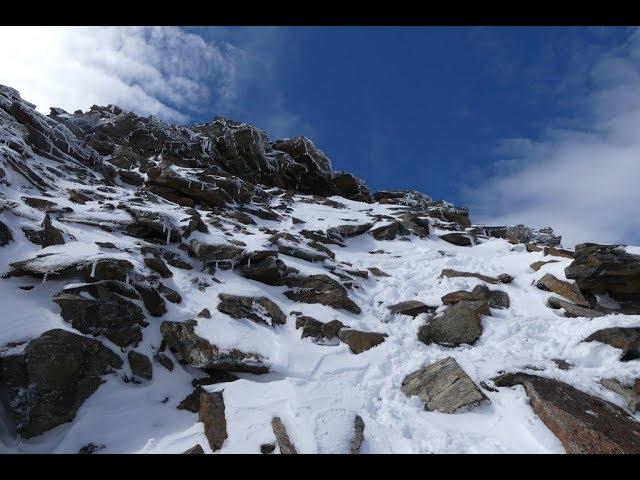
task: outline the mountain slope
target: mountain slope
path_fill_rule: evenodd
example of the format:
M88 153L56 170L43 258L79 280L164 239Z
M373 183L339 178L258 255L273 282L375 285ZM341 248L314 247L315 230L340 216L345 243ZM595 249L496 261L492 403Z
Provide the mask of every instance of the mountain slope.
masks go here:
M587 452L639 452L634 382L640 375L635 353L640 342L640 257L633 248L578 246L575 252L564 250L551 230L472 225L468 211L415 192L370 192L362 182L346 172L333 172L328 158L306 138L270 140L256 127L224 119L190 127L174 126L109 105L71 114L53 108L50 117L40 114L13 89L0 86L0 270L0 300L5 312L0 321L0 393L5 400L0 416L0 452L181 453L199 444L205 453L252 453L294 450L302 453Z

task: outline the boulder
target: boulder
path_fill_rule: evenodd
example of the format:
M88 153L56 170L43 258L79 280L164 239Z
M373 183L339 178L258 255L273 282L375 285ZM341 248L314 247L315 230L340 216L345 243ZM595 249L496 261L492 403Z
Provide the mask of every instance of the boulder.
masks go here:
M200 393L199 417L199 421L204 424L204 432L210 446L213 451L219 450L223 445L228 436L227 429L224 400L222 391L208 393L204 391Z
M333 320L326 323L320 325L320 330L322 334L325 338L330 339L337 337L341 329L345 327L343 323L336 319Z
M591 305L582 294L577 286L568 282L557 279L556 277L550 274L546 274L541 279L537 281L536 286L541 289L553 292L561 296L579 306L589 308Z
M235 261L239 261L244 253L243 249L230 244L209 244L193 239L189 245L190 251L194 254L196 258L204 262Z
M160 364L169 371L173 371L174 365L172 360L165 354L161 352L158 352L153 355L154 360Z
M182 322L163 321L160 328L163 337L171 348L181 357L183 361L192 366L205 369L244 372L260 374L269 372L269 366L264 363L264 358L257 353L245 352L235 349L228 351L223 351L207 340L195 334L195 327L198 323L194 320Z
M640 327L612 327L599 330L593 333L582 341L587 342L596 341L607 344L615 348L622 350L621 361L627 361L640 358Z
M284 284L295 289L283 292L285 296L290 299L298 302L309 303L317 303L346 310L353 313L359 314L361 310L359 306L349 299L346 289L336 281L323 274L318 274L309 276L297 275L290 275L284 279Z
M103 335L117 345L123 347L133 344L137 344L142 338L140 326L146 324L144 315L139 306L129 300L140 298L134 289L121 282L113 281L103 281L90 284L84 284L62 290L54 295L53 301L61 307L61 317L80 332L96 336Z
M453 357L447 357L408 375L403 379L401 389L403 393L409 397L418 396L424 403L425 410L433 410L445 413L453 413L462 408L476 405L488 399L459 365Z
M471 291L458 291L449 293L442 297L442 301L444 305L453 305L463 300L476 301L487 301L490 308L510 308L510 300L508 294L505 292L497 290L491 290L485 285L478 285Z
M530 400L532 409L561 442L567 453L594 453L598 454L627 453L640 453L640 424L619 407L601 399L587 394L565 383L556 380L523 373L507 373L493 380L497 387L509 387L522 384Z
M163 298L155 287L135 282L134 287L141 297L146 309L147 309L152 316L159 317L166 313L166 304Z
M132 374L137 377L143 378L147 380L151 380L153 371L152 365L150 359L145 355L137 352L131 349L128 354L128 359Z
M42 247L45 248L52 245L57 245L65 243L64 238L61 231L53 226L49 215L47 212L42 223L43 232Z
M240 273L246 278L270 285L277 285L281 283L288 272L286 264L275 256L271 256L259 262L245 265L240 268Z
M459 232L452 232L446 234L440 235L441 239L449 243L459 246L472 246L471 238L467 234Z
M46 332L26 345L22 353L2 357L0 365L8 396L10 410L17 424L17 430L23 438L30 438L74 419L77 411L86 399L94 393L103 381L103 376L122 366L121 358L98 341L61 329L54 329Z
M566 277L575 281L578 288L583 292L600 293L608 293L613 299L631 301L640 306L640 255L627 253L623 248L615 245L603 245L586 243L575 246L575 259L565 270Z
M599 381L601 385L617 394L626 402L628 411L632 414L635 413L640 405L640 394L631 385L631 387L623 385L618 379L603 379Z
M84 262L77 267L85 282L94 282L106 280L116 280L122 282L127 282L131 277L135 276L134 266L130 261L123 259L103 258Z
M157 257L145 257L144 260L145 265L152 270L157 273L163 278L170 278L173 274L166 264L161 258Z
M426 344L436 343L444 346L453 347L463 344L473 344L479 338L483 331L481 319L481 315L490 315L489 304L485 301L473 301L463 300L450 307L441 315L433 318L425 325L420 328L418 332L418 339Z
M423 313L434 311L436 307L431 307L417 300L408 300L392 305L388 307L392 314L397 314L408 315L414 317Z
M338 333L338 337L340 340L348 345L352 353L359 354L372 348L382 343L386 339L387 335L382 333L361 331L348 328L341 328Z
M222 293L218 295L220 302L217 307L220 312L227 314L233 318L238 319L247 318L259 323L267 324L272 326L285 324L287 317L275 303L266 297L256 297L232 295Z

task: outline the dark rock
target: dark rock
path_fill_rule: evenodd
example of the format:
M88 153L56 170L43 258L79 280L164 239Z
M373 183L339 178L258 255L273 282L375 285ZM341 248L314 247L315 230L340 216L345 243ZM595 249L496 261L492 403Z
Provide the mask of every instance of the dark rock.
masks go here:
M505 292L497 290L491 290L484 285L477 285L471 292L465 291L460 291L452 292L442 297L442 301L444 305L453 305L463 300L476 301L487 301L491 308L510 308L510 300L508 294Z
M156 288L149 285L135 283L134 287L141 297L146 308L152 316L158 317L164 315L166 312L166 303Z
M22 353L3 357L0 365L8 396L10 409L17 425L17 430L23 438L31 438L64 423L73 420L78 409L88 397L94 393L103 381L101 377L122 366L122 361L117 355L97 341L60 329L54 329L29 342Z
M628 411L632 414L636 412L640 404L640 394L631 387L623 385L618 379L603 379L599 381L601 385L617 394L626 402Z
M546 264L552 263L556 263L559 261L555 260L550 260L546 261L538 261L534 262L529 266L533 269L532 270L536 271L540 270L540 268Z
M441 235L440 236L441 239L449 243L459 246L472 246L472 242L470 237L466 234L458 232L454 232Z
M69 288L63 290L54 295L53 299L61 308L61 317L75 328L83 333L94 335L103 335L120 347L125 347L132 344L137 344L143 337L139 326L145 324L144 314L138 306L127 299L132 298L138 298L137 293L124 283L113 281L104 281L91 284L84 284L77 287Z
M239 261L244 251L243 249L233 245L225 244L207 244L194 239L190 243L190 249L197 258L202 261L207 262L232 261Z
M356 236L361 235L370 230L374 223L366 223L364 224L346 224L332 227L327 230L327 235L331 237L348 238Z
M209 319L212 318L210 311L206 307L197 314L197 317L201 318L205 318Z
M151 380L153 371L152 365L150 359L145 355L139 353L131 349L128 354L128 359L131 370L133 375L149 380Z
M134 276L134 265L127 260L122 259L104 258L99 259L86 262L78 268L83 276L84 281L89 282L93 282L105 280L116 280L122 282L127 282L130 278Z
M64 238L60 230L56 229L52 224L49 214L45 214L45 216L42 224L43 230L43 239L42 244L43 248L53 245L63 244L65 243Z
M458 364L453 357L447 357L406 376L402 382L401 391L409 397L417 396L424 402L425 410L434 410L445 413L453 413L461 408L476 405L488 399Z
M338 337L340 340L348 345L352 353L359 354L372 348L384 342L387 336L386 334L374 332L367 332L346 328L342 328L338 333Z
M545 256L549 255L567 258L573 259L575 256L574 252L567 250L550 246L545 246L543 250Z
M324 335L322 329L323 323L312 317L301 315L296 320L296 329L302 328L302 333L301 338L311 337L317 340L323 339Z
M578 288L583 292L600 293L607 293L616 300L629 300L640 306L640 256L628 253L618 246L612 245L602 245L588 243L577 245L575 249L575 259L565 270L566 278L575 280Z
M275 444L273 443L268 443L264 444L260 444L260 453L265 454L270 454L274 452L275 450Z
M157 287L158 290L169 302L177 304L181 303L182 299L180 294L174 290L161 283Z
M628 361L640 358L640 328L628 327L612 327L599 330L593 333L583 340L586 342L596 341L610 345L615 348L622 350L621 361Z
M564 309L566 317L575 318L579 317L594 318L604 316L608 313L593 309L582 307L556 297L550 297L548 300L548 305L554 309Z
M482 328L481 315L490 315L489 304L484 301L473 301L463 300L450 307L440 316L432 318L428 323L420 328L418 334L418 339L426 344L437 343L444 346L458 346L462 344L473 344L479 338L482 333Z
M185 410L189 411L193 413L198 413L200 408L200 396L205 390L199 385L197 385L192 392L185 397L176 407L179 410Z
M567 453L596 453L600 454L625 453L640 453L640 424L619 407L601 399L587 394L565 383L552 379L521 373L510 373L499 376L494 382L498 387L508 387L521 384L529 397L533 410L562 443Z
M415 300L408 300L388 307L392 314L398 314L407 315L411 316L415 318L417 315L435 310L435 307L431 307L419 301Z
M399 236L405 236L411 234L411 232L402 222L395 221L390 224L375 228L376 229L371 230L371 235L377 240L392 240Z
M458 271L451 269L443 269L439 277L440 278L446 277L450 278L463 277L477 278L485 282L492 284L505 283L510 283L508 282L503 282L500 278L492 277L485 275L477 273L471 272ZM507 280L507 278L503 276L503 280Z
M205 453L201 445L198 444L190 448L183 452L181 453L184 454L205 454Z
M388 274L376 267L369 267L368 270L376 277L390 277L390 275Z
M143 259L146 266L157 273L163 278L168 278L173 276L172 272L168 268L164 261L160 258L152 257L148 257Z
M536 286L541 289L553 292L563 297L577 305L587 308L591 306L590 304L582 294L577 286L568 282L557 279L556 277L550 274L545 274L536 284Z
M284 425L279 417L273 417L271 424L275 436L280 450L280 454L296 454L298 453L294 445L291 441Z
M195 334L194 328L197 323L194 319L187 322L179 322L163 321L160 327L161 332L168 345L187 363L195 367L206 369L244 372L260 374L268 372L269 368L264 362L264 358L256 353L249 353L234 349L227 351L222 351L215 345Z
M172 360L165 354L161 352L157 352L153 357L155 361L156 361L169 371L173 371L174 365Z
M340 330L346 326L343 323L336 319L333 320L326 323L320 325L320 330L322 334L325 338L330 339L337 337Z
M354 419L354 435L350 443L349 450L349 454L359 454L362 444L364 440L364 432L365 426L364 422L360 416L356 415Z
M107 447L104 445L96 445L92 443L89 443L79 449L78 454L92 454L105 448Z
M521 243L528 244L530 243L551 246L556 246L560 245L562 237L553 235L553 230L549 227L537 230L521 225L507 227L504 234L505 237L510 243L515 244Z
M10 228L4 223L0 220L0 247L6 246L6 245L10 243L14 240L13 235Z
M225 313L236 319L248 318L256 322L273 326L285 324L287 317L275 303L266 297L256 297L232 295L222 293L218 295L220 302L217 307L220 312Z
M294 275L289 276L284 279L285 284L295 289L284 292L285 296L292 300L305 303L317 303L337 308L341 308L354 313L358 314L361 310L347 295L346 289L336 281L323 274L317 274L308 276Z
M225 371L209 370L207 372L207 376L199 379L194 379L191 384L195 387L236 381L240 378Z
M223 395L223 391L209 393L202 391L200 396L199 421L204 424L204 432L210 446L213 451L219 450L223 445L227 437L227 428L225 414L225 408Z

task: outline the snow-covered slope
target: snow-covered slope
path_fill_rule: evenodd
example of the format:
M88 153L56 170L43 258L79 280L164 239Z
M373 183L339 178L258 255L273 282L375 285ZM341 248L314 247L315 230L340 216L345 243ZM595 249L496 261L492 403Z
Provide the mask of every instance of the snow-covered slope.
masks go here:
M492 380L505 372L522 372L571 385L597 402L601 399L627 410L640 369L639 360L621 361L620 349L600 341L582 341L595 332L611 327L640 328L635 299L615 300L603 292L544 290L537 283L548 273L563 282L576 254L560 249L552 232L470 225L466 211L413 192L371 194L355 177L334 173L308 140L244 143L254 130L228 130L230 125L200 126L184 130L182 143L159 122L151 128L138 117L121 126L128 113L113 107L98 107L87 114L39 116L11 90L3 87L0 154L3 170L0 220L12 237L0 250L0 305L1 394L9 399L0 412L0 452L181 453L199 444L206 453L255 453L285 449L271 422L278 416L296 450L302 453L345 453L354 448L362 453L496 452L555 453L573 450L561 433L567 424L529 403L533 394L521 386L503 386ZM76 365L63 375L57 365L44 365L46 373L38 376L30 363L33 340L56 328L97 340L121 359L121 365L89 373ZM479 333L471 342L425 341L420 328L448 315L454 306L443 305L442 297L454 291L470 291L479 284L508 294L508 305L483 304L491 310L451 320L443 335L456 335L457 322L470 322ZM430 398L406 395L402 385L407 375L452 356L484 400L466 402L451 385L430 386ZM220 311L220 294L270 299L287 319L279 322L263 301L238 314ZM607 441L577 449L634 451L639 447L601 429ZM221 382L196 387L201 413L176 408L194 389L194 380L212 376ZM574 305L585 299L583 316L565 317L566 308L549 308L548 298L558 296ZM204 342L195 346L166 332L193 318L191 333ZM132 370L131 350L150 358L151 378ZM86 395L67 385L89 377L103 382ZM113 326L135 310L143 313L145 321L127 323L127 334ZM389 307L411 299L422 303L411 314L395 313ZM335 337L305 316L324 323L339 319L342 325ZM450 414L424 405L441 400L461 406ZM47 395L62 388L72 404L59 405ZM366 337L364 348L344 333L356 330ZM446 270L483 274L482 278L441 274ZM640 416L612 408L633 426ZM621 387L615 393L600 381L615 378ZM578 402L570 408L552 399L558 409L587 411ZM205 399L223 399L223 409L204 405ZM355 438L360 420L364 425L363 442ZM172 173L177 180L153 182ZM531 263L554 260L534 270ZM34 414L43 405L54 412ZM84 301L95 305L85 313ZM90 289L103 284L103 293Z

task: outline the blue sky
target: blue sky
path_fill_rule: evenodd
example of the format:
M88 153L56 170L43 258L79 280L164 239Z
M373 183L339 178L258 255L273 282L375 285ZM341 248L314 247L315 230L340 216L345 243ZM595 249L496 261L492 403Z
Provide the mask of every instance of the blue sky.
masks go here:
M0 82L10 84L38 105L87 108L91 103L113 103L183 123L203 122L218 114L254 123L272 137L307 135L331 158L335 169L350 170L374 188L416 189L471 208L475 220L554 226L573 243L588 240L640 243L640 216L628 205L639 204L640 195L630 178L640 174L636 154L640 154L640 131L640 35L628 28L569 28L374 27L198 28L60 30L55 35L36 31L44 39L30 51L15 54L17 71L0 73ZM73 90L53 81L36 83L23 58L30 56L33 70L50 72L49 79L68 74L57 70L68 56L80 66L73 76ZM63 45L48 52L41 45Z

